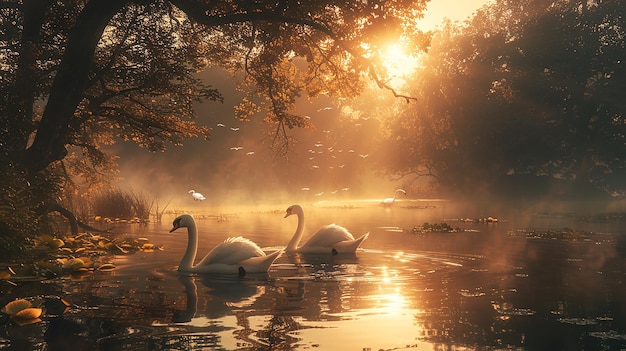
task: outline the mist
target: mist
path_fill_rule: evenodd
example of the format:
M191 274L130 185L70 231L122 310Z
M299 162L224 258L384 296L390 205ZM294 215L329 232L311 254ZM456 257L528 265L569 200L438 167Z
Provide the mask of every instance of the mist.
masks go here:
M111 153L117 155L120 173L116 186L138 192L159 202L160 206L170 202L169 208L185 208L198 210L208 207L245 205L258 206L292 203L314 203L368 198L381 199L391 196L402 183L389 180L375 172L373 162L369 156L375 150L374 137L378 122L343 115L331 98L301 99L294 112L309 117L315 128L294 129L287 131L293 139L287 156L283 157L272 151L271 146L275 125L262 122L262 115L249 121L240 121L234 117L234 107L243 96L235 89L235 81L225 71L213 70L204 73L203 77L223 94L225 102L205 102L197 105L197 123L212 128L210 140L195 138L186 140L183 146L169 145L165 152L151 152L131 142L120 141L107 149ZM207 198L203 201L193 201L189 190L200 192Z

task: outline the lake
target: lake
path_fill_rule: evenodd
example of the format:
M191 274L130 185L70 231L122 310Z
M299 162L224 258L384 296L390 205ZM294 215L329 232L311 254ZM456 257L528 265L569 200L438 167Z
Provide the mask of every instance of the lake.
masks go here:
M444 200L403 200L384 208L376 201L363 201L305 204L305 240L324 224L335 223L346 227L357 237L369 231L369 237L354 255L318 255L282 254L267 274L249 274L243 277L185 275L175 271L188 241L184 228L169 234L174 213L165 215L162 224L111 224L120 237L145 238L163 249L108 257L115 269L108 271L96 270L85 274L44 279L15 279L12 284L1 281L2 305L16 298L34 299L57 296L72 304L64 313L45 312L41 322L19 327L3 316L0 331L0 349L15 350L421 350L626 350L626 228L623 208L594 208L594 212L573 207L526 207L483 205L458 206ZM195 210L200 240L198 252L200 257L228 236L244 235L269 251L285 246L296 229L296 216L283 218L287 204L263 208L216 208ZM447 224L452 230L424 230L424 224Z

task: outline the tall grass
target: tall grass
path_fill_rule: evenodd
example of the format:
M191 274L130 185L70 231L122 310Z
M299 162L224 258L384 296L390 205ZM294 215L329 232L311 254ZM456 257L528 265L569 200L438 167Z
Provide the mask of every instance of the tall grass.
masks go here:
M115 219L131 219L138 218L142 220L149 220L150 213L152 206L152 202L147 199L144 195L130 191L125 191L114 189L99 192L94 197L92 203L92 210L95 215Z

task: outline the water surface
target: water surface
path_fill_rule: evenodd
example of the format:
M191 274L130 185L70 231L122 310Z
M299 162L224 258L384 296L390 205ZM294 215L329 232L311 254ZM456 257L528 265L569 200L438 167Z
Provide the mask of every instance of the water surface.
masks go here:
M68 349L125 350L385 350L396 349L443 350L478 349L567 350L626 349L626 302L624 282L626 275L626 255L623 223L616 218L586 220L569 212L518 211L476 206L461 208L444 201L402 201L387 209L374 202L305 204L306 224L304 239L320 226L334 222L347 227L356 236L371 233L356 255L313 255L283 254L267 274L251 274L244 277L184 275L175 270L187 244L184 229L169 234L174 213L161 225L117 227L121 235L149 238L150 242L163 246L163 251L145 252L112 257L116 268L110 272L98 271L82 276L20 282L17 286L3 285L3 302L18 297L60 295L74 305L67 313L24 328L3 324L0 348L52 349L51 345L63 345ZM196 214L200 238L199 257L228 236L244 235L271 251L286 245L296 228L296 217L283 218L284 207L261 209L212 209ZM447 223L458 231L450 233L418 231L424 223ZM491 216L498 222L473 221ZM203 216L210 213L224 216Z

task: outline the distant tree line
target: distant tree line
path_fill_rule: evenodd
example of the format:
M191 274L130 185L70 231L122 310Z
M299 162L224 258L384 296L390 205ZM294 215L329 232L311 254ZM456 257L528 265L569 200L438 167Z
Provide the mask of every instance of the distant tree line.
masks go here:
M476 195L482 193L520 195L572 195L607 194L616 197L626 195L626 64L624 60L626 29L626 2L618 0L559 0L555 1L527 0L513 1L499 0L477 12L471 21L462 25L449 23L437 32L423 64L413 77L410 94L417 97L418 102L389 117L385 142L391 145L383 159L379 157L380 167L395 176L429 177L449 195Z

